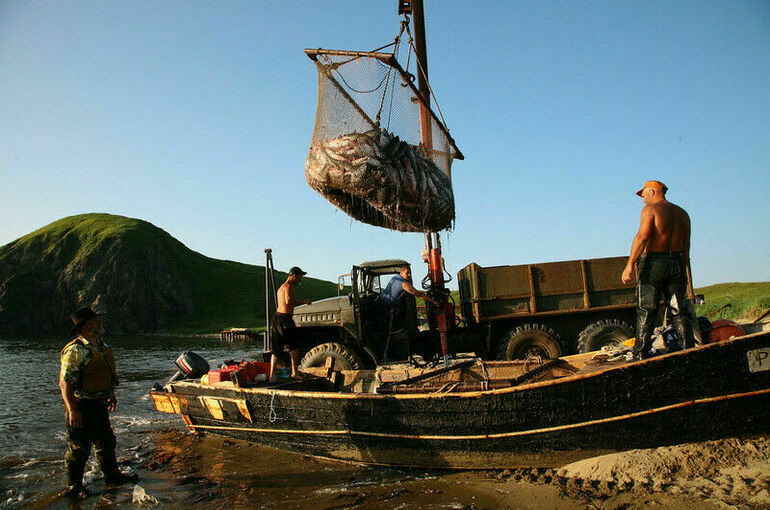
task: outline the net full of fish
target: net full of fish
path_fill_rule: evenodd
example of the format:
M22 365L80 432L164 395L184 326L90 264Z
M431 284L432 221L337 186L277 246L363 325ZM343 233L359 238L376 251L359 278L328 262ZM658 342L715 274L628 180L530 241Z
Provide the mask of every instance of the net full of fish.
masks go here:
M375 129L362 133L351 133L329 140L318 140L311 145L305 165L305 174L308 184L334 205L355 219L373 225L406 232L437 232L451 227L454 219L454 198L450 180L419 148L415 148L382 129Z

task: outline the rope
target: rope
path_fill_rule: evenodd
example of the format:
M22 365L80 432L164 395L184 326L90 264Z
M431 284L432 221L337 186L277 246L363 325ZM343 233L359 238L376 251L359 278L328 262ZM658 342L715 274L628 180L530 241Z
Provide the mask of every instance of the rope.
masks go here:
M390 69L388 72L379 83L376 87L370 90L358 90L354 88L345 80L343 75L336 69L334 70L340 78L343 83L351 90L357 93L365 94L374 92L380 89L387 78L390 74Z
M455 389L461 384L458 382L448 382L432 394L451 393Z
M328 67L337 74L342 82L351 90L357 93L363 94L372 93L383 87L383 91L379 107L375 116L375 123L380 126L381 115L388 90L388 84L393 70L392 66L386 66L388 70L384 77L380 81L377 86L369 90L359 90L351 86L345 79L341 72L337 68L361 58L357 56L341 62L334 63L326 56L326 60L330 62ZM377 52L383 49L393 46L393 55L396 55L398 51L401 37L405 29L408 31L408 22L402 21L399 33L395 38L393 42L372 50L372 53ZM393 97L391 94L391 100L388 121L388 128L390 125L390 120L392 116L392 107ZM381 62L377 61L381 66L385 66Z
M428 79L418 58L415 58L416 63L418 70L422 75L425 79L430 95L434 101L442 123L448 132L449 129L441 111L437 98L431 87ZM416 55L416 49L414 46L414 42L410 31L407 25L406 31L409 36L409 44L411 49L414 49Z
M487 369L486 365L483 360L479 360L483 372L484 378L482 382L482 390L488 390L489 388L490 377Z
M276 394L277 393L273 392L270 403L270 408L268 418L270 423L274 423L277 419L277 415L274 408L274 401Z
M388 71L385 77L385 85L381 99L379 107L375 116L375 121L378 126L380 125L381 114L384 104L385 99L387 95L388 87L387 83L391 75L393 68L391 67ZM392 107L392 100L391 102L391 109ZM389 120L388 122L388 128L389 126Z
M381 114L388 91L388 84L393 68L388 65L388 71L385 78L385 85L379 107L375 117L375 121L379 126L380 122ZM404 31L408 26L408 20L406 20L401 22L400 26L400 30L393 43L373 51L376 51L392 45L393 47L393 55L396 56L399 50L401 37ZM389 107L388 115L387 128L390 129L390 122L392 118L393 94L391 92L391 99ZM382 65L382 62L377 61Z

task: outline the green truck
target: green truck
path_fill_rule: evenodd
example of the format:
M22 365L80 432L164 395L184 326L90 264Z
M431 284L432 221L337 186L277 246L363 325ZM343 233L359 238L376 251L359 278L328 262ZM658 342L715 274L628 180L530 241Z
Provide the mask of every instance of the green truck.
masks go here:
M474 352L486 359L517 359L532 356L551 358L566 354L598 350L604 345L620 343L634 336L635 306L635 281L623 285L620 276L628 258L624 256L532 264L483 267L473 262L458 272L459 300L448 326L448 343L451 352ZM304 367L320 366L329 357L334 357L340 368L365 368L419 354L425 359L437 354L440 344L430 306L422 328L415 301L408 293L396 308L385 307L379 296L391 277L397 274L406 261L394 259L369 262L354 266L349 274L340 276L339 295L295 308L295 318ZM343 285L343 278L350 277L350 286Z
M619 343L634 336L635 306L635 282L623 284L620 277L628 257L603 258L520 265L485 267L472 263L458 273L461 314L471 329L477 328L486 329L485 352L496 359L514 359L534 355L551 358L564 354L597 350L606 344Z
M410 348L430 343L432 335L419 330L416 302L410 294L405 294L395 307L387 306L380 298L380 294L392 277L398 274L402 266L410 266L405 260L396 259L366 262L353 266L351 272L338 277L338 296L319 300L307 305L297 306L294 310L294 320L297 326L296 339L303 354L301 363L303 367L321 366L328 356L334 358L337 367L341 369L356 369L375 366L384 362L407 359L411 353Z

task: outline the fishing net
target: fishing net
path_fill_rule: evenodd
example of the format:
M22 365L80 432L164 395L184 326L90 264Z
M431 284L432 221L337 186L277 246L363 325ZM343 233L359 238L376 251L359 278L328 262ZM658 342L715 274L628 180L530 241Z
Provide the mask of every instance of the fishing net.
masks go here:
M414 76L405 71L390 53L368 53L325 50L305 50L317 65L319 90L314 130L305 166L305 174L308 184L334 205L359 221L386 228L412 232L436 232L451 227L454 219L454 200L450 176L452 160L462 156L444 125L424 101L414 85ZM424 126L421 130L420 108L424 108Z

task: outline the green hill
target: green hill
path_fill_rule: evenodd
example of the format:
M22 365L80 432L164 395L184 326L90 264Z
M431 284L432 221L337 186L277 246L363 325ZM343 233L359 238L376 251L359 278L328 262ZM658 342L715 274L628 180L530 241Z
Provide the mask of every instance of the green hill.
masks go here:
M235 326L256 328L264 326L264 267L213 259L191 250L163 230L145 221L108 214L85 214L61 219L0 248L0 331L27 334L62 334L69 330L69 314L79 307L88 306L108 311L105 321L109 332L115 334L171 333L208 333ZM336 294L336 284L306 277L297 292L298 297L316 299ZM276 281L279 285L287 275L276 271Z
M713 320L724 318L735 320L753 320L760 316L764 311L770 309L770 282L757 282L753 283L723 283L695 289L695 293L704 295L705 301L704 305L696 305L697 314L707 316L715 312L709 319ZM727 304L731 305L717 312L722 307Z

